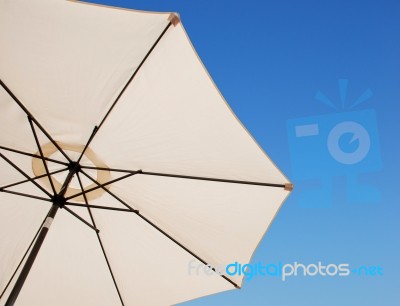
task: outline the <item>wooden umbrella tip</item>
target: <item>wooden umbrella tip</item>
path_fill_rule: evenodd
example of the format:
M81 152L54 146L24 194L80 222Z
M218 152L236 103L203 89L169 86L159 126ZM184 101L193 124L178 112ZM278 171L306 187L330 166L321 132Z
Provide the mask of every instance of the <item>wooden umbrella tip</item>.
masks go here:
M284 189L287 191L292 191L294 189L294 185L291 183L286 183Z
M180 22L180 16L176 13L171 13L168 19L170 23L174 26L177 26Z

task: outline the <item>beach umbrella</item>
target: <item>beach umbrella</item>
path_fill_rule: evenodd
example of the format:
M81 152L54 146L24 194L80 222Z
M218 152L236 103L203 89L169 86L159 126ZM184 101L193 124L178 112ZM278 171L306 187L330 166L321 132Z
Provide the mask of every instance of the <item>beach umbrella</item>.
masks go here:
M170 305L210 294L242 287L243 275L214 268L232 263L249 263L253 253L292 188L288 180L260 148L229 107L213 82L193 48L177 14L144 12L62 0L0 0L0 274L0 305L116 305ZM211 267L203 274L203 266Z

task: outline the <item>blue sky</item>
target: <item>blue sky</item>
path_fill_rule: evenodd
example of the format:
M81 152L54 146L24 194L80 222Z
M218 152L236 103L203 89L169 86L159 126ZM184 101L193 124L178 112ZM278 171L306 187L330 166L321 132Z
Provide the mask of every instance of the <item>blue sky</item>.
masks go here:
M284 282L277 277L258 277L245 281L243 289L219 294L182 304L189 306L212 305L336 305L397 305L400 298L398 274L400 253L400 211L398 198L400 145L397 134L400 129L400 2L396 0L305 1L233 0L134 0L130 1L109 0L100 2L118 6L148 10L179 12L183 23L198 53L223 94L240 119L276 163L292 180L296 187L291 197L285 204L254 255L253 262L272 263L348 263L353 269L362 266L380 266L384 274L378 276L318 277L293 277ZM296 133L297 126L318 126L319 134L308 137L298 137ZM358 161L343 162L335 153L341 152L350 159L357 155L362 146L367 147L365 156ZM334 142L331 132L344 122L356 122L358 127L354 131L349 124L341 125L343 134ZM356 101L362 102L351 108Z

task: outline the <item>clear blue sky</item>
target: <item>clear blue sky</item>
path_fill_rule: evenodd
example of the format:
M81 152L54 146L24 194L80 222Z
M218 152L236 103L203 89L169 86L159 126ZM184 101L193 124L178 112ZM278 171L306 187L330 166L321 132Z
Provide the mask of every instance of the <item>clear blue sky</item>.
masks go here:
M212 305L268 305L345 306L349 305L388 306L400 305L399 275L400 269L400 211L398 195L399 183L400 153L399 136L395 136L400 130L400 2L396 0L342 0L338 1L316 0L311 1L265 0L134 0L130 1L108 0L101 3L138 9L179 12L183 23L202 60L234 111L280 168L290 177L296 186L293 196L286 202L255 254L252 262L273 263L347 263L353 268L364 266L381 266L384 275L373 276L323 277L293 277L284 282L277 277L259 277L245 281L243 289L210 296L183 304L189 306ZM299 137L296 127L318 126L318 135ZM337 139L332 132L335 128L339 135Z

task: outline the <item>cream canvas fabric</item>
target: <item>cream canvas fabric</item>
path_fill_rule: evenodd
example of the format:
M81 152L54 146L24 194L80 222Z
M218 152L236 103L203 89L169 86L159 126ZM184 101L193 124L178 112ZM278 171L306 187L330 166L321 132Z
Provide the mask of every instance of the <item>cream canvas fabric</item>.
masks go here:
M181 23L174 14L136 11L61 0L0 0L0 246L0 306L5 304L52 205L61 205L51 225L45 240L14 305L171 305L203 296L242 287L243 275L192 274L188 266L210 265L215 266L236 262L249 263L255 250L291 189L289 181L262 150L236 117L213 82L191 44ZM64 193L61 189L71 171L74 175ZM72 168L78 160L80 167Z

